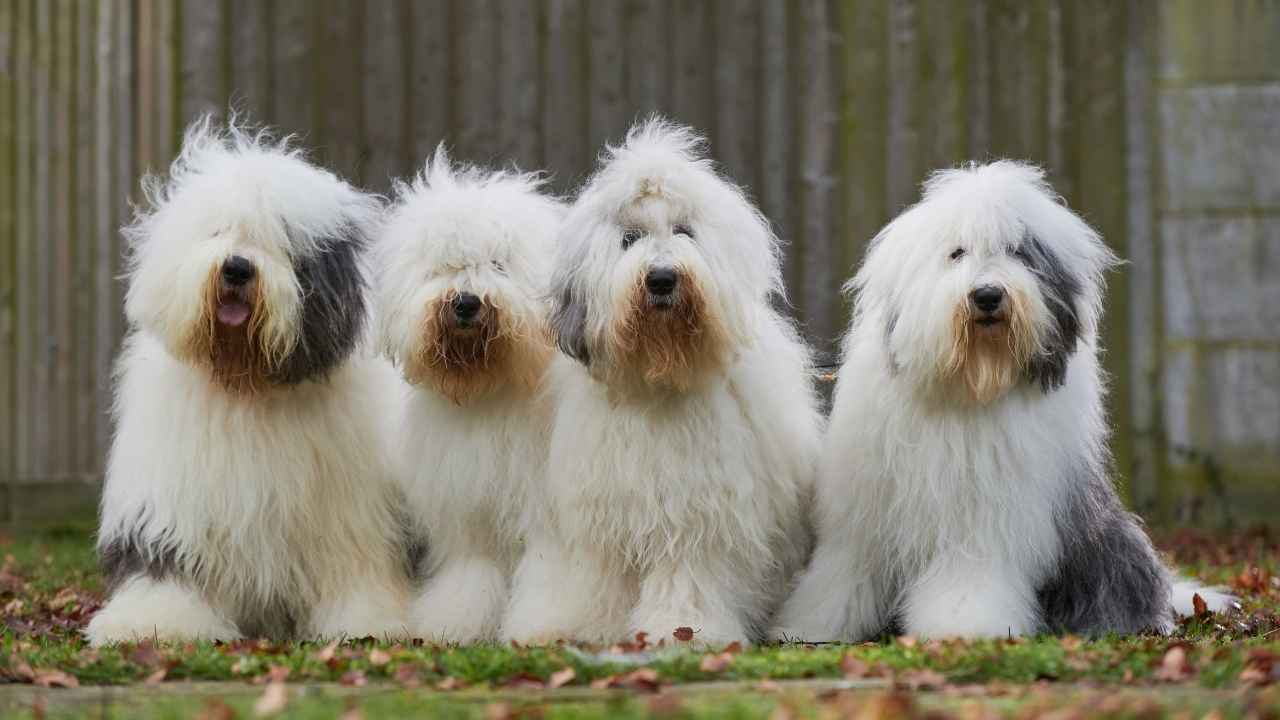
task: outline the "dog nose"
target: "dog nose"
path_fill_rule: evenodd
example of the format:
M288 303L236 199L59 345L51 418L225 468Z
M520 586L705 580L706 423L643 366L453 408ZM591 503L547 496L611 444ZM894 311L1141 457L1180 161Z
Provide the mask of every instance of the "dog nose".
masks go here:
M242 256L232 256L223 263L221 270L222 279L230 286L241 286L248 282L254 277L256 270L252 262Z
M648 291L654 295L663 296L669 295L675 290L678 280L678 276L675 270L671 268L656 268L651 270L646 274L645 281L645 285Z
M971 293L971 297L974 304L979 310L985 313L993 313L999 308L1004 296L1003 290L996 286L988 285L977 288Z
M476 295L469 293L460 293L453 299L452 304L455 315L459 321L468 321L474 319L478 313L482 305L481 299Z

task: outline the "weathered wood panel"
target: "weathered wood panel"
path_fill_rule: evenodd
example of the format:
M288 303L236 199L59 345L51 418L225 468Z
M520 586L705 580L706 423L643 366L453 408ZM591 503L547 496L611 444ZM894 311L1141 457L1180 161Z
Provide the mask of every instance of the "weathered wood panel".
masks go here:
M385 192L391 179L412 173L441 140L462 160L548 170L558 191L570 191L590 171L604 142L619 140L632 121L656 112L696 126L729 176L748 188L787 245L784 272L794 311L826 360L848 316L838 290L883 222L916 199L927 172L968 160L1012 155L1047 165L1056 188L1121 252L1140 250L1135 263L1167 259L1147 235L1193 226L1196 213L1271 214L1276 196L1269 176L1277 124L1262 119L1275 101L1271 38L1279 15L1269 3L1229 0L1206 12L1195 2L1072 0L802 0L422 0L0 0L0 169L0 227L11 240L0 256L0 475L25 482L97 475L109 440L110 367L123 333L120 235L143 172L164 172L186 124L201 113L240 115L294 134L319 162L367 188ZM1154 272L1133 285L1143 304L1130 311L1128 273L1113 275L1106 328L1120 464L1129 469L1130 396L1139 400L1144 434L1160 437L1163 334L1162 275ZM1176 366L1211 383L1245 362L1239 353ZM1143 150L1132 114L1159 111ZM1134 60L1135 25L1143 23L1145 59ZM1239 116L1239 127L1212 121L1219 107ZM1154 222L1166 205L1185 218ZM1182 173L1161 168L1172 161L1201 171ZM1241 294L1261 283L1236 283L1231 302Z

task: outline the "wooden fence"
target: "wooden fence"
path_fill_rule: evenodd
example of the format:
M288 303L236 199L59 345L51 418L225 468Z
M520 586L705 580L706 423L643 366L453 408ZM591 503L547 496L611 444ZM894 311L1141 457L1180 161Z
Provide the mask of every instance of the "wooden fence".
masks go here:
M558 190L569 190L589 170L599 148L637 118L656 111L705 131L726 172L747 186L788 242L786 274L795 311L818 348L829 353L847 315L838 291L876 229L914 198L927 171L971 158L1018 157L1046 164L1058 189L1125 255L1127 244L1126 48L1144 33L1147 3L1098 0L877 0L784 2L767 0L369 0L0 0L0 228L6 241L0 249L0 477L12 480L9 515L41 502L23 489L51 482L97 480L108 443L111 364L123 333L120 234L142 173L164 171L190 118L236 106L245 116L299 134L318 160L365 187L384 192L391 178L411 173L438 142L447 141L460 159L548 169ZM1107 324L1122 468L1129 463L1127 280L1120 274L1113 281Z

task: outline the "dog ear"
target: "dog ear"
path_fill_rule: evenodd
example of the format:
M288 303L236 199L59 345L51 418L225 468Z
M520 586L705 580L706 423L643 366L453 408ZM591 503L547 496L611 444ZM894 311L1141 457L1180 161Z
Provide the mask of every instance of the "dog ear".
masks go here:
M1038 381L1045 393L1054 390L1065 383L1068 358L1076 349L1082 329L1078 306L1082 289L1081 282L1045 243L1029 232L1024 235L1015 255L1035 276L1052 320L1050 329L1042 343L1042 352L1029 363L1027 371L1033 381Z
M586 338L587 306L576 287L573 274L558 272L552 282L553 294L553 306L550 318L550 325L558 346L563 352L585 365L590 365L590 355Z
M270 377L278 382L289 384L323 377L349 356L361 336L366 317L365 304L366 282L360 260L361 253L368 244L368 231L357 224L350 224L334 237L317 238L305 243L291 243L295 247L309 247L311 251L291 258L302 301L298 344ZM289 232L301 232L291 228Z

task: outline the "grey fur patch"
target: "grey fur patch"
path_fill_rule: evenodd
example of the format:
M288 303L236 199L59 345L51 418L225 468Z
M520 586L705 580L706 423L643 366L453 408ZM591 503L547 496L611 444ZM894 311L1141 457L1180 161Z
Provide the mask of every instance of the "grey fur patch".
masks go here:
M1069 480L1069 488L1065 506L1059 510L1054 522L1062 546L1057 568L1037 592L1048 630L1094 636L1109 633L1130 634L1167 628L1172 616L1170 575L1157 554L1137 517L1124 509L1104 469L1081 466Z
M575 277L571 268L557 268L552 280L553 306L550 315L550 326L556 340L557 346L566 354L585 365L590 365L590 354L586 334L586 326L588 311L587 305L575 285Z
M318 250L308 255L294 258L294 270L302 293L301 328L300 339L296 347L270 377L273 381L284 384L294 384L307 380L322 379L349 356L359 340L365 321L365 279L360 266L360 254L369 241L363 228L353 227L345 237L325 238L316 243Z
M145 540L139 530L133 530L128 533L116 536L98 545L97 550L99 568L103 575L108 595L115 593L127 580L139 575L144 575L156 581L179 578L187 579L189 574L184 572L173 544L165 539Z
M1043 341L1043 352L1029 363L1027 370L1030 379L1039 383L1046 393L1055 390L1065 383L1068 358L1077 348L1081 329L1077 305L1082 288L1079 279L1071 274L1049 247L1028 232L1014 255L1037 277L1045 301L1053 320L1048 336Z
M889 368L892 373L896 374L900 369L897 359L892 350L892 337L899 319L899 313L895 310L889 310L887 316L884 333L884 340L885 354L888 359Z

